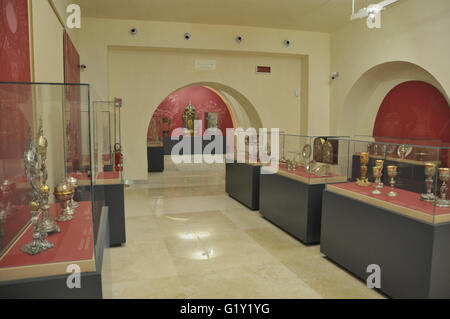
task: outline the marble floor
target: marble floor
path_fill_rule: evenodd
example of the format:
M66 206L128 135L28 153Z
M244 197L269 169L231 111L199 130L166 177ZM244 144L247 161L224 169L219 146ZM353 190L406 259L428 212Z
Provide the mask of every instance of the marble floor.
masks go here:
M246 208L228 196L224 190L225 164L187 164L175 165L167 157L164 173L149 173L147 184L137 184L125 189L125 201L127 242L123 247L106 248L102 278L104 298L385 298L378 293L366 287L364 283L324 257L319 250L319 246L305 246L261 217L259 213Z

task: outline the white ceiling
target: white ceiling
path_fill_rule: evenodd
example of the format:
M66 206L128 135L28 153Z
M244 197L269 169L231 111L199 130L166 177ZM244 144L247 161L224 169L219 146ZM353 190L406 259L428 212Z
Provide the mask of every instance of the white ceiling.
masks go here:
M329 32L349 22L352 4L352 0L77 0L81 7L82 15L88 17L164 21L211 24L256 26L261 27ZM358 0L358 7L369 4L369 0Z

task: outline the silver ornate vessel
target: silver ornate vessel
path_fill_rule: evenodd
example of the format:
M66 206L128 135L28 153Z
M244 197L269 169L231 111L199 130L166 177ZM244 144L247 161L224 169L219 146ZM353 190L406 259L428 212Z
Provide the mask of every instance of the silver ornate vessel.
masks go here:
M21 247L22 251L30 255L38 254L53 247L53 243L46 240L47 234L42 232L39 227L39 213L41 200L40 199L41 195L40 191L40 187L38 183L40 172L38 161L37 147L29 135L29 140L25 150L24 159L24 167L27 178L32 188L32 200L30 203L30 208L32 215L31 219L33 226L33 241Z
M447 199L447 194L448 188L447 184L450 176L450 169L448 168L439 168L439 177L442 182L442 184L440 190L440 198L436 200L436 205L437 207L448 208L450 207L450 200Z
M67 183L69 183L75 191L78 186L78 181L75 177L71 176L72 177L67 178ZM72 198L69 204L72 209L75 214L75 208L77 208L81 205Z

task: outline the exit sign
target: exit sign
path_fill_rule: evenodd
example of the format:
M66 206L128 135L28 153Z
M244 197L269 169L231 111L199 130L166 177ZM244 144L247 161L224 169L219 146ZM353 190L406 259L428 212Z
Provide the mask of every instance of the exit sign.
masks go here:
M257 73L271 73L271 67L269 66L257 66L256 69Z

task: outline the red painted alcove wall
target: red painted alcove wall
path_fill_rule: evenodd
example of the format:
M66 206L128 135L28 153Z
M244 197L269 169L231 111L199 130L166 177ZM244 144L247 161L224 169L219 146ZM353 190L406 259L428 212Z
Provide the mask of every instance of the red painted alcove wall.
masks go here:
M226 105L220 96L213 91L203 86L190 86L176 91L171 94L161 103L153 114L152 119L161 119L164 117L171 119L171 127L169 135L171 135L174 129L183 127L182 114L190 102L195 108L197 112L199 120L203 120L203 132L205 128L204 116L205 112L215 112L219 113L219 126L223 134L226 135L226 128L233 128L232 118ZM149 125L147 138L148 142L151 142L151 126ZM160 129L157 135L162 136L161 130ZM165 129L167 128L167 124L163 124Z
M382 102L376 117L373 133L373 136L385 136L409 139L420 139L423 144L436 145L432 140L439 140L445 143L450 143L450 108L445 98L440 91L430 84L422 81L409 81L400 84L393 88L386 96ZM441 153L441 159L448 164L450 160L447 154ZM429 143L425 142L429 139Z

